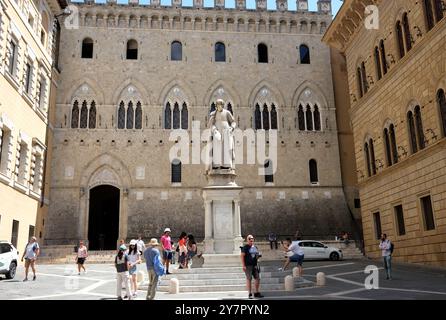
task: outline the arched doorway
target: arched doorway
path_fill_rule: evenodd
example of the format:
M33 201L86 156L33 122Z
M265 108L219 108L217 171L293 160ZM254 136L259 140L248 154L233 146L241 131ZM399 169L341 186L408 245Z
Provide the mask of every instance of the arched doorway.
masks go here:
M119 234L119 218L120 196L120 190L114 186L108 185L101 185L90 189L89 208L88 232L89 248L91 250L115 250Z

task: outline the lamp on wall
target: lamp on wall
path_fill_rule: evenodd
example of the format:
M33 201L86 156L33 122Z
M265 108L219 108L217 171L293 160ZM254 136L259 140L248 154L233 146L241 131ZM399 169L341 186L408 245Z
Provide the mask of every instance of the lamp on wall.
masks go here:
M422 32L420 28L421 27L415 26L414 25L414 29L415 29L417 33L416 34L417 38L423 37L422 36Z
M395 62L395 58L393 54L389 53L387 56L390 58L390 62L391 64L395 64L396 60ZM389 67L389 64L388 65Z
M430 132L431 134L431 139L436 141L437 140L437 136L434 131L433 129L429 128L426 130L426 133Z
M355 94L350 94L350 95L352 98L353 102L357 102L357 99Z
M382 168L384 167L383 163L381 159L377 159L375 160L375 164L376 164L378 168Z

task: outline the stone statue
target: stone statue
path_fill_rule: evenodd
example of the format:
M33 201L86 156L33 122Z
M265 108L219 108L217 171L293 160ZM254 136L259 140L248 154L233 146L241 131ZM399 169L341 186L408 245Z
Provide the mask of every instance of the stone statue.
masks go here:
M236 127L236 123L230 111L224 109L224 102L221 98L216 101L216 111L211 112L208 126L210 127L212 136L212 162L211 160L212 169L235 169L234 137L233 132Z

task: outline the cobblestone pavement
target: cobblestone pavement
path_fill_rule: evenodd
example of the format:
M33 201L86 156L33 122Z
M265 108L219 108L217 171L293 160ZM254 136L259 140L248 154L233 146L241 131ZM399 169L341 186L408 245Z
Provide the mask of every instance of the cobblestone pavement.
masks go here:
M304 278L315 282L317 272L324 272L326 276L326 285L322 287L299 288L292 292L263 292L265 299L278 300L293 300L297 299L314 300L325 300L402 299L446 299L446 270L405 264L393 264L393 280L386 280L381 261L367 260L346 260L338 262L324 261L313 261L304 263ZM37 265L37 277L36 281L23 282L24 273L23 265L19 266L15 279L9 280L1 277L0 284L0 300L116 300L116 279L115 270L112 265L102 264L90 265L86 263L87 273L78 275L75 265ZM212 300L247 299L247 292L182 293L174 295L162 292L158 292L155 300ZM379 268L379 283L373 282L380 288L368 290L365 286L366 280L370 275L363 272L368 265L374 265ZM280 267L282 262L264 262L264 266ZM145 292L139 290L137 300L145 299ZM145 265L139 265L140 270L144 270Z

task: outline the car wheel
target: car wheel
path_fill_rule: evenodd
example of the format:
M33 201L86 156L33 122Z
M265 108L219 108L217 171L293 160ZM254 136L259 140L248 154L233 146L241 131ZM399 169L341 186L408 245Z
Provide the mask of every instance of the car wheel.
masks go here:
M334 261L338 261L340 257L338 253L336 252L332 252L330 255L330 260Z
M15 277L16 271L16 264L15 262L11 262L11 264L10 264L8 273L6 273L6 278L9 279L13 279Z

